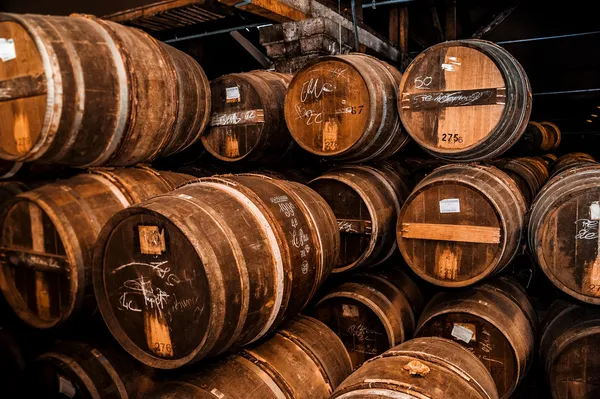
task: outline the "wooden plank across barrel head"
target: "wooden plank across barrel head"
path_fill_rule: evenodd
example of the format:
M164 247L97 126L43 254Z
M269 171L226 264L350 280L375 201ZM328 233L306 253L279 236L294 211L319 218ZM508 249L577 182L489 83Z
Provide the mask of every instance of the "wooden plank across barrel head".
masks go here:
M379 355L412 337L416 326L416 321L424 305L424 299L418 287L399 267L389 267L380 272L374 271L367 274L355 274L343 280L340 284L330 287L318 301L310 313L331 328L343 342L351 357L353 368L357 368L367 360Z
M577 167L566 170L552 178L541 191L532 205L528 229L529 247L537 263L554 285L569 295L582 301L596 305L600 304L600 245L598 227L600 219L600 166L595 163L590 166Z
M251 398L272 399L295 398L328 399L333 391L352 371L350 359L346 350L339 339L327 326L315 319L304 316L297 316L282 327L268 340L243 350L239 353L207 364L200 368L189 372L159 386L144 399L193 398Z
M296 73L289 86L285 101L285 119L291 134L299 145L311 153L340 160L355 162L386 158L397 152L408 141L408 136L403 133L395 103L397 99L397 89L401 75L395 68L375 58L359 53L353 54L322 57L309 64Z
M428 48L413 60L402 77L398 106L403 125L416 143L434 156L448 160L463 161L490 159L498 156L515 144L525 130L531 110L531 91L528 79L522 67L506 50L490 42L479 40L460 40L441 43Z
M407 182L407 172L395 169L390 161L383 161L388 162L374 165L344 166L335 168L312 180L308 185L327 201L336 216L341 236L341 253L340 262L333 272L343 272L360 267L380 265L397 251L395 229L396 221L402 205L409 193Z
M595 307L584 306L560 300L555 302L549 310L544 323L543 333L540 343L540 353L544 369L553 399L588 399L597 398L600 393L600 384L599 380L600 370L600 310Z
M398 219L397 234L400 251L410 268L427 282L446 287L461 287L470 285L499 272L514 258L518 251L525 217L526 206L525 199L514 181L503 172L493 166L453 164L437 168L419 183L405 202Z
M416 336L436 336L454 340L467 348L478 357L489 371L497 387L500 398L509 398L528 371L534 359L537 325L537 317L529 300L522 287L514 279L501 277L461 292L449 292L437 294L427 305L419 321Z
M123 210L108 221L99 237L95 250L93 278L94 289L103 318L114 336L126 350L140 361L157 368L175 368L252 343L277 328L284 318L298 313L309 301L335 265L339 254L339 235L334 216L325 201L309 188L294 182L247 174L204 178L192 184L184 185L170 194L156 197L142 204Z
M0 287L8 302L19 317L28 324L37 328L50 328L71 319L83 308L95 308L94 299L91 290L91 263L93 247L97 236L105 222L113 215L124 208L147 198L173 190L179 184L194 178L169 172L160 173L147 167L137 167L128 169L96 170L65 180L39 187L16 196L3 213L0 223Z
M333 394L330 399L423 399L428 398L499 399L498 393L490 374L476 356L460 345L446 339L435 337L420 337L403 343L368 361L343 382Z
M201 138L206 149L218 159L229 162L241 161L266 163L279 161L290 155L289 151L297 148L286 126L283 109L285 94L292 76L269 71L251 71L253 72L231 74L219 77L211 82L212 108L211 120L208 128Z
M156 40L140 30L87 16L75 15L69 17L7 14L0 15L0 38L6 39L5 48L8 54L0 65L0 159L23 161L39 161L77 166L94 166L107 165L126 166L147 161L182 150L197 140L208 122L210 102L208 81L201 68L191 57Z

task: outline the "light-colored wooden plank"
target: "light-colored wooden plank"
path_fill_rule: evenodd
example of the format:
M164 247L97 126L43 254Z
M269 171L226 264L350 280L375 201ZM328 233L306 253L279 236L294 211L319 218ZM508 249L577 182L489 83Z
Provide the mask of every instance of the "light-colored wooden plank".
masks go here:
M462 225L440 224L414 223L403 223L401 233L401 238L446 241L464 242L494 244L500 244L500 228L496 227Z
M36 304L39 317L44 320L51 320L50 307L49 285L44 272L36 271L35 277ZM44 235L42 217L42 209L33 203L31 203L29 207L32 241L32 250L36 252L44 252L45 248L44 243Z

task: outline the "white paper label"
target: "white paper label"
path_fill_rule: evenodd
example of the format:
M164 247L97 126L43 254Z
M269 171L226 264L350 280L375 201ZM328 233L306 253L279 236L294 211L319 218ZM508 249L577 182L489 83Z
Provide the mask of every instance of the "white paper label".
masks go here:
M450 198L452 199L448 199L440 200L439 204L440 208L440 213L459 213L460 211L460 200L455 198Z
M598 201L594 201L596 202L592 202L590 206L590 219L593 220L600 220L600 202Z
M14 39L10 39L0 38L0 59L4 62L11 60L16 58L16 52L14 43Z
M70 381L61 376L59 376L59 392L70 398L74 398L76 394L76 390L73 385Z
M226 88L226 98L227 102L234 101L240 101L240 94L239 87L235 86L237 87L230 87Z
M471 340L473 336L473 332L469 329L460 325L456 324L454 324L451 334L454 337L468 344Z
M217 389L215 388L210 391L215 397L221 399L225 397L225 394L224 394Z
M353 305L343 304L342 305L342 313L343 317L355 318L359 316L359 311L357 307Z

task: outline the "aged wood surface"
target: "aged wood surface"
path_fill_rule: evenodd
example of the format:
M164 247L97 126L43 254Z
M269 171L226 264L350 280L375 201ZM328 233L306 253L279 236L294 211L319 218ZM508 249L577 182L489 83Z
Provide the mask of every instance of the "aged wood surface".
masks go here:
M416 399L433 398L490 399L499 399L494 382L489 373L477 357L461 346L449 340L435 337L413 339L391 349L383 354L368 361L341 384L330 399L378 399L389 398Z
M91 282L91 265L93 246L103 224L113 215L127 206L174 189L178 185L194 177L167 172L158 173L147 166L127 169L97 170L20 193L2 213L0 243L0 286L6 299L18 316L29 325L39 328L50 328L71 319L83 308L94 308L94 303Z
M574 153L568 153L559 157L554 163L552 169L552 176L556 176L566 170L583 166L587 166L591 164L596 164L596 160L590 155L586 153L580 152Z
M540 158L513 158L501 159L490 162L511 177L519 187L529 205L546 182L549 176L548 167L548 161Z
M368 360L413 337L417 319L424 305L423 297L418 287L399 267L389 267L380 272L373 271L367 274L356 274L347 278L343 282L328 289L310 313L331 328L341 339L349 353L354 370Z
M93 18L80 16L56 17L33 15L0 14L0 36L14 39L16 58L0 63L0 97L5 96L0 103L0 159L38 161L79 166L117 165L124 166L150 161L161 155L167 155L183 149L199 138L201 132L208 122L210 105L209 84L200 66L189 56L157 41L140 30Z
M405 202L398 220L397 234L400 251L413 271L429 282L440 286L453 287L467 286L499 272L510 263L519 249L526 209L525 199L517 186L510 177L493 166L453 164L437 168L419 183Z
M94 288L101 313L115 338L138 360L157 368L174 368L254 342L274 330L284 319L297 313L305 306L335 265L339 254L339 234L334 216L325 201L309 188L294 182L275 179L262 175L245 174L204 178L195 183L185 185L168 195L158 196L138 206L131 207L114 216L104 227L96 247L94 263Z
M328 399L333 391L351 372L351 363L346 350L339 339L327 326L312 318L304 316L298 316L288 322L269 339L260 344L249 347L238 353L207 364L159 387L148 399L187 398L252 398L271 399L294 398Z
M447 292L436 295L428 304L423 312L416 332L416 336L435 336L451 339L464 346L477 356L489 371L497 387L500 398L508 399L529 370L534 359L537 325L537 316L523 289L516 281L509 278L501 277L486 283L479 285L462 292Z
M497 157L511 147L521 136L526 126L531 109L531 90L525 72L515 59L505 50L490 42L475 40L461 40L442 43L431 47L415 58L402 77L398 106L404 127L416 142L432 155L449 160L479 160Z

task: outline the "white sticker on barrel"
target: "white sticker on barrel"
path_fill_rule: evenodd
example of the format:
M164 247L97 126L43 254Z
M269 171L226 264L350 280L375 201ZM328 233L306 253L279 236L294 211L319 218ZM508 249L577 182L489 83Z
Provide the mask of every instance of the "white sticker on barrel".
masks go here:
M230 103L239 102L241 101L240 90L239 92L239 87L235 86L236 87L230 87L226 88L226 103Z
M216 397L220 399L224 398L225 396L225 394L224 394L217 389L215 388L210 391L211 395L212 394Z
M459 213L460 211L460 200L456 198L448 198L450 199L439 200L440 213Z
M343 317L355 318L359 316L359 311L358 307L354 306L355 305L342 304L342 313Z
M590 219L593 220L600 220L600 201L595 201L591 203L590 208Z
M59 376L59 392L70 398L76 397L75 396L77 392L73 385L70 381L61 376Z
M468 344L471 340L472 339L474 334L472 330L458 323L455 323L452 330L451 335L457 339L462 341Z
M0 38L0 59L4 62L11 60L16 59L16 51L14 41L14 39L10 39Z

